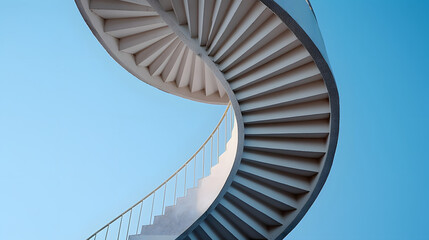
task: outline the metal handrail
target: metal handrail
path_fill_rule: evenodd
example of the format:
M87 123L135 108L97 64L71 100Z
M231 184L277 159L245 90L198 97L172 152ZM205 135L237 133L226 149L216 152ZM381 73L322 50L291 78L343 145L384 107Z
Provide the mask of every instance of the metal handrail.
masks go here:
M128 222L127 237L128 238L129 229L131 221L132 210L141 203L139 218L137 225L137 231L140 224L141 212L142 212L143 202L150 197L153 196L151 215L150 222L151 224L155 197L156 192L160 189L165 186L164 193L162 212L164 211L165 203L165 199L167 183L176 176L174 199L174 202L176 202L177 181L177 177L180 172L185 168L185 172L188 164L197 157L198 153L205 149L206 144L211 140L212 145L213 143L213 137L217 131L217 156L219 159L219 129L224 119L228 117L228 111L231 110L230 113L231 122L230 129L232 133L233 116L233 112L231 107L231 103L229 102L226 109L217 125L210 135L192 156L177 170L173 174L157 187L152 191L136 203L123 212L118 216L105 225L89 237L86 239L89 240L93 238L96 239L97 234L107 228L105 238L106 240L108 234L110 225L116 221L116 220L121 219L118 234L118 238L119 240L121 225L122 227L122 219L127 213L131 212ZM225 142L227 139L227 131L228 119L225 122ZM212 167L213 146L211 146L210 166ZM203 178L204 176L204 155L203 157ZM186 172L185 175L185 192L187 188L186 185ZM195 181L195 169L194 171L194 183ZM226 142L225 143L225 150L226 148Z

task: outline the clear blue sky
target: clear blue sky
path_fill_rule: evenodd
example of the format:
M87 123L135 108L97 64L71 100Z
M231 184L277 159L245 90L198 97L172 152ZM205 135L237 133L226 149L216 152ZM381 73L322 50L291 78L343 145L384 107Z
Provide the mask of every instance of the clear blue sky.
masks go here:
M81 17L73 1L28 1L3 1L0 15L0 239L57 239L70 240L83 239L120 212L149 192L186 160L206 137L219 119L224 107L199 104L164 93L137 80L111 59L92 34ZM429 190L428 169L429 78L427 73L429 65L429 3L425 1L376 1L312 0L326 44L340 93L341 107L341 127L338 147L331 173L321 194L305 217L286 239L296 240L319 239L428 239Z

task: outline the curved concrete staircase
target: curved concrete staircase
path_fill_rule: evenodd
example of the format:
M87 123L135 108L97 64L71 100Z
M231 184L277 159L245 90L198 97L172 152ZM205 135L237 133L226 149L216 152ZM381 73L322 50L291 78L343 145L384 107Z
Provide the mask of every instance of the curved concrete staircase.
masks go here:
M186 239L282 239L295 227L314 201L325 182L331 166L337 142L339 109L337 91L314 15L305 0L281 2L282 8L275 1L233 0L76 0L80 10L96 36L114 58L138 78L162 90L190 99L209 103L222 104L231 101L236 118L237 144L233 149L235 158L231 159L231 166L219 191L210 199L202 212L188 212L192 217L177 231L167 228L171 219L185 219L185 212L178 213L179 209L191 209L198 193L204 191L204 181L210 182L210 175L199 182L199 187L191 191L173 207L167 207L164 215L157 217L151 226L143 226L141 234L129 237L132 239L154 239L147 235L166 235L171 238Z

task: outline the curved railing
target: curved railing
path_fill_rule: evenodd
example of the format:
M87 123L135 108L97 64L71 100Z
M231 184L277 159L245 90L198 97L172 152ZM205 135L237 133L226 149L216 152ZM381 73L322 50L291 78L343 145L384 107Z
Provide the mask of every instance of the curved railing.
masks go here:
M138 234L140 228L144 225L152 224L155 214L164 214L165 207L171 205L175 205L178 198L186 196L187 190L196 186L196 181L200 178L207 176L211 172L211 167L218 163L220 154L226 150L228 140L231 136L234 120L234 115L230 102L219 122L208 138L201 146L181 167L159 186L139 201L90 236L87 240L95 240L100 236L103 240L112 239L123 239L127 240L130 234ZM188 173L188 168L191 168L191 174Z

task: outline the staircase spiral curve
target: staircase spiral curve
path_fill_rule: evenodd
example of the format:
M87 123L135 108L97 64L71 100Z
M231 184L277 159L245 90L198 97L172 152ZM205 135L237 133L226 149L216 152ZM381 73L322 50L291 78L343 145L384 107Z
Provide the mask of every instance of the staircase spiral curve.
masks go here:
M282 239L299 223L322 189L331 168L338 138L339 124L339 100L338 93L316 18L309 2L305 0L274 1L267 0L76 0L77 5L86 22L96 37L114 59L137 78L163 91L192 100L213 104L226 104L230 102L235 115L236 143L230 169L220 190L204 212L174 238L181 239ZM130 239L152 239L148 237L130 236Z

